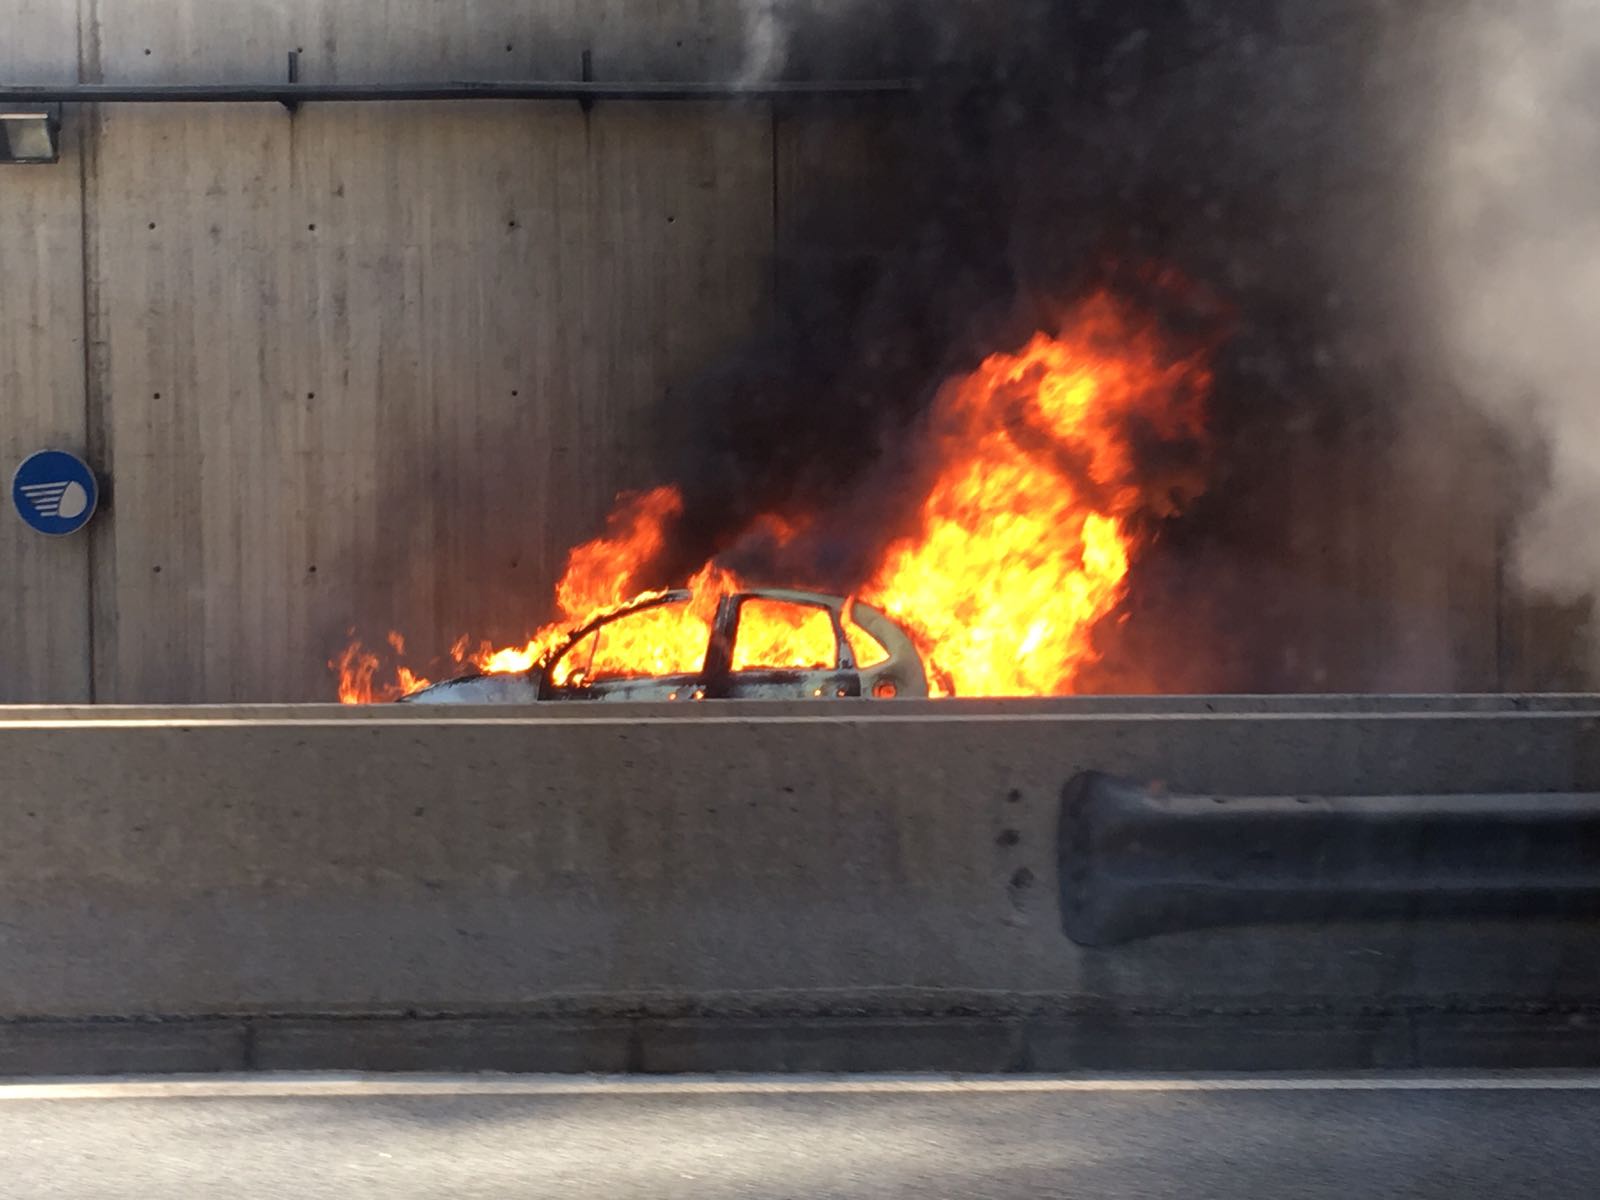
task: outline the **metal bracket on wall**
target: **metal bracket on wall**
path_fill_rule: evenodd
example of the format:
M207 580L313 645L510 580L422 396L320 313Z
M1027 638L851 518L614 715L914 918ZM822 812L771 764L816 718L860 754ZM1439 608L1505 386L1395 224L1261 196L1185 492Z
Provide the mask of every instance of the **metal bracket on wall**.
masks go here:
M58 162L60 154L61 106L58 102L21 105L0 104L0 163L44 164Z
M290 50L287 55L287 82L291 85L299 84L299 50ZM292 99L281 101L284 107L292 116L299 110L299 101Z

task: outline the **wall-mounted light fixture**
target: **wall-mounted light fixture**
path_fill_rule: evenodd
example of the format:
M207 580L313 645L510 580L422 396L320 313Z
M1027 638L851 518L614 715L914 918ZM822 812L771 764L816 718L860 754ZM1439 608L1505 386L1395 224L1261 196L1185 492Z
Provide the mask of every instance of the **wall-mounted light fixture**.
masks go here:
M61 109L60 104L16 105L0 104L0 163L53 163L59 160Z

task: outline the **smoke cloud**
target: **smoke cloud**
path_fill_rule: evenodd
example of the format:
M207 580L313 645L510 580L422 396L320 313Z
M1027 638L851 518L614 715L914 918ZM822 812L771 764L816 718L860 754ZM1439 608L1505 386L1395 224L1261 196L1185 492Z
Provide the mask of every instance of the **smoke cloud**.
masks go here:
M1600 496L1600 406L1589 400L1600 352L1586 319L1600 286L1600 208L1589 200L1600 125L1586 82L1600 58L1600 14L1590 0L1509 5L1495 0L882 0L744 0L746 78L907 76L923 81L921 96L894 111L786 114L782 130L817 122L869 168L852 179L783 191L774 316L762 332L691 386L675 390L661 415L659 476L684 487L684 517L648 586L678 579L709 556L734 554L744 569L844 592L904 525L908 447L943 381L1050 325L1052 315L1100 286L1144 302L1178 340L1227 328L1216 358L1211 420L1216 454L1206 496L1154 528L1120 621L1109 623L1102 688L1128 690L1442 690L1496 686L1495 601L1451 602L1452 588L1498 588L1494 524L1511 503L1506 480L1541 479L1516 527L1509 571L1522 586L1568 599L1600 590L1600 544L1583 527ZM779 563L764 546L735 544L756 514L830 511L826 536ZM1494 439L1441 434L1439 412L1466 395L1506 431L1526 471L1510 476ZM1199 285L1173 294L1140 295L1139 269L1154 262ZM1438 558L1433 575L1384 566L1385 559ZM1468 515L1479 524L1452 546L1448 528ZM834 145L796 169L825 173Z
M850 74L849 60L863 50L876 56L877 46L889 40L887 32L904 19L901 11L904 0L739 0L739 12L742 22L742 57L736 80L745 86L778 80L790 72L797 50L811 58L808 67L817 74L818 34L822 37L833 68L843 74Z
M1456 369L1455 386L1495 419L1540 474L1514 532L1510 560L1513 580L1528 590L1568 602L1600 593L1600 538L1595 532L1600 509L1600 220L1600 92L1593 86L1600 66L1600 9L1585 0L1547 0L1539 5L1476 4L1440 33L1450 69L1441 82L1437 144L1419 204L1442 339Z
M744 23L744 59L738 76L741 83L750 84L775 78L782 72L788 53L788 23L786 15L780 11L784 0L745 0L743 9Z

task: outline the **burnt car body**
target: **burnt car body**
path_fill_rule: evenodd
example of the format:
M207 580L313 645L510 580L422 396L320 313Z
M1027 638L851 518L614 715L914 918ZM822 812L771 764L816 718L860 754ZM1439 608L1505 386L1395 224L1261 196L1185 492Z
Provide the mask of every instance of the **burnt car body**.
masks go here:
M691 603L694 596L687 590L665 591L605 614L572 633L564 645L525 673L468 674L426 688L403 698L401 703L508 704L572 701L693 701L727 699L811 699L921 697L929 694L924 666L909 636L891 619L872 606L821 593L777 588L749 589L719 598L703 656L696 670L647 675L619 674L609 678L575 665L572 660L587 648L591 659L607 627L664 606ZM740 617L751 603L770 603L812 610L819 621L825 613L833 640L831 664L805 667L739 666ZM850 632L860 631L872 645L853 645Z

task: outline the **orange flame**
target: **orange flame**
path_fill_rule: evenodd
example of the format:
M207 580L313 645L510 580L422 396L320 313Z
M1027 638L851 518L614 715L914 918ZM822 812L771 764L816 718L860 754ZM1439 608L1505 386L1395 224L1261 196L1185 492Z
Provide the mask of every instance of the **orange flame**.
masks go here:
M369 704L378 699L392 698L387 688L382 696L375 693L374 679L381 665L376 655L366 651L358 640L350 644L338 657L328 663L329 668L339 674L338 698L341 704Z
M1153 477L1136 452L1135 439L1192 447L1204 445L1204 402L1211 380L1202 354L1174 355L1126 306L1103 292L1080 305L1056 334L1038 333L1016 352L992 354L971 374L948 382L934 402L920 460L930 467L914 531L890 543L859 594L905 626L925 658L933 693L980 696L1070 693L1083 668L1098 658L1092 632L1122 601L1144 518L1166 516L1204 484L1192 469L1186 478ZM603 536L574 548L555 592L557 619L512 648L457 641L451 657L486 672L525 671L568 640L571 631L620 605L660 594L634 595L640 576L667 545L667 530L683 509L676 487L622 496ZM718 598L749 585L724 567L708 561L689 582L691 603L660 606L600 630L562 659L558 684L587 678L691 674L700 668ZM826 614L789 605L751 603L742 612L734 666L809 667L831 664L833 641ZM381 683L379 658L354 642L334 663L342 703L365 703L402 696L428 683L402 665ZM782 546L797 536L798 524L766 513L748 529ZM403 656L405 641L392 633L390 647ZM852 644L871 643L847 627Z
M1153 332L1132 328L1120 306L1103 294L1082 306L1072 327L1055 338L1039 333L1017 353L992 355L971 375L946 386L935 404L934 427L942 466L923 504L917 533L894 543L862 595L905 625L929 661L935 691L974 696L1044 695L1069 693L1080 669L1097 658L1090 633L1122 599L1134 546L1129 520L1167 503L1142 484L1128 431L1135 420L1166 440L1200 440L1209 374L1198 360L1167 360Z

